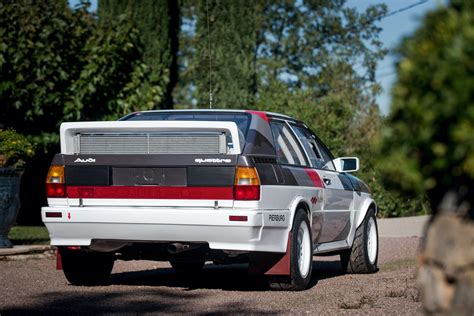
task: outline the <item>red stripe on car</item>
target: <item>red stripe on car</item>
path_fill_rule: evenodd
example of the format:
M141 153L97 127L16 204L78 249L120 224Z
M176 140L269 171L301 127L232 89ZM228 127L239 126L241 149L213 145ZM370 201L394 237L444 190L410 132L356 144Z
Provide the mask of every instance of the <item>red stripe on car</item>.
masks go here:
M69 198L76 198L129 199L199 199L222 200L233 200L233 187L162 187L140 186L67 186L67 193Z
M252 114L258 115L259 116L267 122L269 122L269 120L265 112L257 111L248 110L245 112Z
M324 188L324 184L316 170L307 168L305 168L305 170L308 175L313 183L314 186L317 187Z

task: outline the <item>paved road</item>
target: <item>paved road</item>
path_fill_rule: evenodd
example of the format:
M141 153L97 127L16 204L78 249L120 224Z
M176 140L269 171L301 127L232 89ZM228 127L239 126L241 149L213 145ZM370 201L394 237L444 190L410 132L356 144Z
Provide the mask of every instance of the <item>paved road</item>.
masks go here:
M56 271L54 258L0 261L0 312L2 316L12 314L29 314L36 312L48 314L81 313L178 313L210 314L231 313L273 313L360 314L416 314L421 306L419 293L416 286L415 271L416 253L420 238L413 238L380 238L381 247L379 265L381 269L378 273L369 275L342 275L338 257L315 258L314 267L314 276L309 290L301 292L269 292L263 277L248 276L245 265L217 266L208 263L201 274L191 278L178 275L167 264L148 261L117 262L114 268L111 285L95 287L80 287L69 285L60 271Z
M419 216L396 218L377 219L378 225L379 235L382 237L423 237L426 225L431 217L432 216L425 215L423 216Z

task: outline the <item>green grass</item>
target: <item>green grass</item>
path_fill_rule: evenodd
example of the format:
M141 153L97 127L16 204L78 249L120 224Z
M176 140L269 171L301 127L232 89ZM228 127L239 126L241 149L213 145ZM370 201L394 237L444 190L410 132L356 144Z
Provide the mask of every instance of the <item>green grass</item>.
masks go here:
M418 261L414 258L403 258L405 259L400 259L390 262L384 264L381 268L382 271L385 271L390 272L399 270L405 268L415 267Z
M49 235L46 227L42 226L14 226L10 231L8 237L14 245L24 245L28 244L30 245L45 244L49 244Z

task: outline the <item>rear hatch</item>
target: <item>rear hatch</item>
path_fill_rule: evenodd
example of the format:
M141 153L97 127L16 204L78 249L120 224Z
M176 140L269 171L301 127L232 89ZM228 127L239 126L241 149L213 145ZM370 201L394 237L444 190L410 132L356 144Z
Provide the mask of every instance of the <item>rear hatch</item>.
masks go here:
M196 121L170 120L166 121L136 120L109 122L90 122L64 123L61 127L61 153L54 158L53 165L64 165L64 179L67 204L71 206L154 206L181 207L233 207L233 188L237 159L242 150L246 130L241 121L220 121L216 120ZM240 113L244 118L248 114Z

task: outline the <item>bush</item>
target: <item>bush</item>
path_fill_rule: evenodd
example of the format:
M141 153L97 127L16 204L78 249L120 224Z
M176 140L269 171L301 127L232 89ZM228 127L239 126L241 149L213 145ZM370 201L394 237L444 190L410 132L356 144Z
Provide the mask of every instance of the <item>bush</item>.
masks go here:
M3 163L5 167L19 168L24 166L26 160L32 157L34 153L34 147L32 143L28 141L26 137L18 133L14 129L0 130L0 155L4 155L4 161Z

